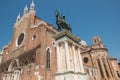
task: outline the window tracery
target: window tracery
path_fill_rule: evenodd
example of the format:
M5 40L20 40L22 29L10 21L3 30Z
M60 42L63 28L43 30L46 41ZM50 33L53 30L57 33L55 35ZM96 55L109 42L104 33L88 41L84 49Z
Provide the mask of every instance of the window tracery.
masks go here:
M46 68L50 69L50 48L48 48L46 54Z

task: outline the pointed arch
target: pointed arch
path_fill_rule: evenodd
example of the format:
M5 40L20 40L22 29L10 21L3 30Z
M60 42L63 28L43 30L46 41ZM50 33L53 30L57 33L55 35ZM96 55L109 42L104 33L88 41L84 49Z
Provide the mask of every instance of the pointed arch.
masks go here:
M50 69L50 59L51 49L48 47L46 50L46 68L49 69Z
M8 71L13 71L11 70L15 67L19 67L19 60L17 59L13 59L15 60L12 60L10 64L9 63Z
M20 80L21 69L19 64L19 60L17 59L13 59L10 63L8 69L8 73L4 74L2 79L5 80ZM11 74L9 74L10 71Z

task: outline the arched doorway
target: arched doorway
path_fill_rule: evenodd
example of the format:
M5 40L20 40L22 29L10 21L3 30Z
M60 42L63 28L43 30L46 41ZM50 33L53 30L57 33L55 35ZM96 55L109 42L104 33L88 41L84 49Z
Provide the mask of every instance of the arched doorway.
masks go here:
M3 76L3 80L19 80L20 79L20 75L21 69L19 65L19 60L17 59L13 59L15 60L12 60L8 68L8 70Z

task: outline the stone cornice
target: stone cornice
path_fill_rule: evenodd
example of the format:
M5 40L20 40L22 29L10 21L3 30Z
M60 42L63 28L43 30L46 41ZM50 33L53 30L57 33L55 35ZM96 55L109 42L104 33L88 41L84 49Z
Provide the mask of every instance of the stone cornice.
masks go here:
M75 36L70 32L66 30L61 31L63 32L59 32L52 37L55 38L57 40L65 36L66 36L74 41L79 44L80 40L81 42L80 38L79 38Z
M92 48L88 49L80 53L83 54L89 52L96 50L104 50L108 51L108 49L106 48Z
M70 71L66 71L68 72L61 73L57 73L55 74L56 76L59 75L71 74L75 74L86 75L86 73L78 72Z

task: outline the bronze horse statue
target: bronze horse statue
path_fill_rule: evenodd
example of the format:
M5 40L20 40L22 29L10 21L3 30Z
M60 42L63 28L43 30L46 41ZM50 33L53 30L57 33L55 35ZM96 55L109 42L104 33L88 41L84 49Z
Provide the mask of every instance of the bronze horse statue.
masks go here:
M61 17L58 11L55 12L56 18L56 23L58 27L58 31L62 31L62 29L65 29L71 32L72 32L72 31L69 24L68 25L65 19L65 17L62 13Z

